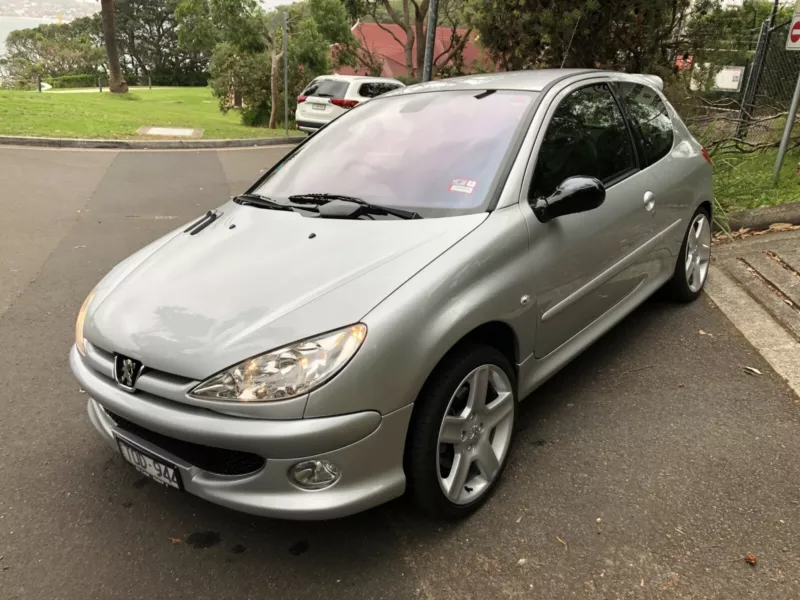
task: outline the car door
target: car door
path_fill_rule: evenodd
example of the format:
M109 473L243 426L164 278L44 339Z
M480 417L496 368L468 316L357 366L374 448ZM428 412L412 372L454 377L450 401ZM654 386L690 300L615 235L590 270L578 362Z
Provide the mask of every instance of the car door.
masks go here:
M646 84L634 81L619 81L614 84L623 109L627 113L639 150L643 170L651 175L657 183L652 200L653 204L652 212L655 226L663 234L665 247L672 249L672 253L663 253L667 258L663 267L666 273L671 273L674 268L675 256L680 247L687 224L682 222L694 209L692 200L695 194L692 184L693 180L687 176L693 169L686 161L692 161L695 153L677 141L671 115L667 104L659 92Z
M536 295L537 325L534 353L537 358L545 357L612 309L635 290L655 269L643 251L656 233L652 217L645 200L651 194L654 183L651 175L641 171L630 127L607 80L598 80L591 83L575 84L563 90L549 106L543 133L536 142L529 176L526 180L526 204L523 208L529 226L533 289ZM529 206L536 198L549 196L566 178L578 175L596 177L606 187L606 199L600 207L587 212L562 216L546 223L540 223Z

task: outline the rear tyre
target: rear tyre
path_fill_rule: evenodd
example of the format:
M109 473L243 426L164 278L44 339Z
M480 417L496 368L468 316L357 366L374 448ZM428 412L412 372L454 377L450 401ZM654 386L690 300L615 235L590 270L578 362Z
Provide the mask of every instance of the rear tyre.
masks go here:
M408 438L407 470L410 492L416 504L434 518L454 519L466 517L476 511L488 498L498 483L510 453L516 414L516 378L508 359L496 349L483 345L465 345L446 358L431 377L416 402Z
M710 265L711 243L711 229L710 216L706 207L701 207L694 213L684 238L673 275L667 286L668 293L675 300L681 302L691 302L698 298L706 282Z

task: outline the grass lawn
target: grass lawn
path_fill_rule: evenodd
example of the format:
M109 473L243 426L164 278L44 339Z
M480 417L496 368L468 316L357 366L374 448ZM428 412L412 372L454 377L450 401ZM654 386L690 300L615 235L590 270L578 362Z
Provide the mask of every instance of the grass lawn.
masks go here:
M800 148L787 152L782 169L778 186L773 188L771 183L772 173L777 154L777 149L771 149L767 151L741 155L732 155L714 158L714 181L716 198L726 212L731 212L764 206L800 201Z
M161 126L199 128L204 130L202 139L225 138L230 139L284 136L283 126L277 130L241 125L238 110L223 115L218 108L218 102L208 88L173 87L149 90L145 88L134 89L126 94L96 93L84 93L13 91L0 91L0 135L16 135L71 138L148 139L169 139L158 136L137 136L136 131L143 126ZM293 132L290 125L290 135L298 135L297 131Z

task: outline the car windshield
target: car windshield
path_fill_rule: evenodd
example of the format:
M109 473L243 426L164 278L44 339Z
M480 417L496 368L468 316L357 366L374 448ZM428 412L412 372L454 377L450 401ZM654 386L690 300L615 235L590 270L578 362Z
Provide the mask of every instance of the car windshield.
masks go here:
M466 214L485 211L490 201L489 192L514 138L536 96L534 92L469 90L408 94L376 99L347 113L318 132L293 155L267 178L255 192L278 201L286 201L291 196L317 193L353 196L373 204L416 211L425 218Z

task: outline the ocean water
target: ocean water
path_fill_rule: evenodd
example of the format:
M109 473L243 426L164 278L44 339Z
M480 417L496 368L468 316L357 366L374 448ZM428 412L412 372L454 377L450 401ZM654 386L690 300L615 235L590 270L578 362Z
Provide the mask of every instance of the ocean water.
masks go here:
M0 16L0 56L5 55L5 43L7 35L12 31L18 29L33 28L43 23L52 22L46 19L22 17L18 17Z

